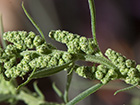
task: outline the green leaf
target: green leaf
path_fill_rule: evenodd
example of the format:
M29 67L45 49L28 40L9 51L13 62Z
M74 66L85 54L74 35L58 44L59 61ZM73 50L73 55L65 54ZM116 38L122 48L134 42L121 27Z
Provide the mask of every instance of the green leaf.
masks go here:
M26 81L18 86L17 89L19 89L23 86L24 86L32 80L31 77L34 73L36 70L36 68L35 68L27 79Z
M81 93L69 102L65 105L74 105L85 98L91 94L95 92L103 86L103 84L101 83L99 83L93 86Z
M40 90L37 85L37 82L34 82L33 85L35 90L39 96L42 100L45 100L45 98L43 94Z
M38 31L44 40L45 40L44 34L43 33L39 27L35 22L32 17L31 17L27 11L24 6L24 2L22 2L22 7L25 13L28 18Z
M68 75L67 73L67 79L66 86L64 94L64 102L67 103L69 101L68 94L71 82L72 78L75 65L74 65L67 71ZM69 73L70 72L72 73Z
M61 91L57 88L54 82L53 82L52 86L54 90L57 94L59 97L63 99L63 95Z
M91 21L91 28L94 41L94 42L97 46L97 50L98 50L100 55L104 55L101 53L101 51L99 47L96 37L96 18L95 14L96 16L95 9L94 0L88 0L89 7L90 11Z
M95 15L95 11L94 0L88 0L90 12L91 18L91 26L93 37L95 42L97 43L96 39L96 35L95 24L95 17L96 19Z
M13 97L13 95L7 94L0 94L0 102L7 100Z
M85 61L88 61L96 63L102 64L108 67L108 68L117 69L115 65L113 64L107 59L105 57L92 55L85 55L84 58ZM83 59L83 58L82 57L82 59Z
M137 86L139 84L134 84L136 85L131 86L118 90L114 93L114 95L118 94L120 92L126 91L131 89Z

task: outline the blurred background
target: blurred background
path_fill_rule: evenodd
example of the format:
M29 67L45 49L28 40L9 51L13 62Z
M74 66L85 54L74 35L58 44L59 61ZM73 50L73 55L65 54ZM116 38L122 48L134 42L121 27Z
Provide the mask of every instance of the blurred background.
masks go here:
M95 0L96 14L96 29L97 39L103 53L109 47L123 54L128 58L133 59L140 63L140 46L139 48L140 42L140 0ZM81 36L92 37L91 33L90 22L90 17L88 5L88 0L23 0L25 7L30 14L42 30L44 32L47 42L51 43L57 46L58 49L65 50L66 46L51 40L48 36L48 31L58 29L64 30L81 35ZM114 97L113 93L118 89L123 88L129 86L121 81L113 81L108 84L94 94L80 102L76 105L140 105L140 90L136 88L129 91L120 93ZM4 27L4 31L13 31L20 30L33 31L39 34L27 18L24 13L21 7L21 0L0 0L0 14L2 14ZM66 72L62 72L55 75L50 78L39 79L38 84L40 88L46 97L46 100L49 101L62 102L54 92L51 86L53 80L59 88L63 91L65 86L66 78ZM95 84L95 81L86 80L74 74L70 91L70 100L79 93L89 87ZM27 86L32 90L34 90L31 83ZM22 101L17 105L25 105ZM4 103L0 104L0 105L4 105Z

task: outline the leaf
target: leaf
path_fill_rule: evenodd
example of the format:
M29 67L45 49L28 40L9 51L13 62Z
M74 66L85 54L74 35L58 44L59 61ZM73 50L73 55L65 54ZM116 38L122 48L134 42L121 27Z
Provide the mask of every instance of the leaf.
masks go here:
M63 99L63 95L61 91L57 88L54 82L53 82L52 86L54 90L57 94L59 97Z
M0 102L7 100L8 100L8 99L13 97L13 95L7 94L0 94Z
M35 68L27 79L26 81L18 86L17 89L19 89L23 86L24 86L32 80L31 77L34 73L36 70L36 68Z
M43 94L40 90L37 85L37 82L34 82L33 85L35 90L42 100L46 99L45 98Z
M73 66L70 68L69 69L67 72L68 73L67 78L66 87L64 93L64 102L67 103L69 101L68 94L71 82L73 74L73 72L75 67L74 63ZM72 73L69 73L70 72Z
M43 33L39 27L35 22L32 17L31 17L27 11L24 6L24 2L22 2L22 7L25 13L28 18L38 31L44 40L45 40L44 34Z
M114 95L118 94L120 92L126 91L131 89L137 86L139 84L134 84L136 85L131 86L118 90L114 93Z
M65 105L74 105L78 102L82 100L91 94L95 92L103 86L105 84L99 83L93 86L81 93L69 102Z

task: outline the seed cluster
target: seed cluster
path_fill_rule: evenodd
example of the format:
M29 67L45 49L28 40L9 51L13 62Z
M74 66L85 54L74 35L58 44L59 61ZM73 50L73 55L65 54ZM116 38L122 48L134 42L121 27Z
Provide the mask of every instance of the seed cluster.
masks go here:
M79 35L70 33L67 31L53 30L49 33L49 37L51 37L53 39L62 43L65 43L66 44L68 48L68 52L76 54L78 53L93 54L96 52L96 46L93 40L93 39L88 38L88 39L85 37L80 37Z
M108 69L106 66L102 65L98 65L97 67L93 66L92 67L84 66L78 66L76 69L76 73L80 76L85 77L83 78L95 79L99 80L104 84L108 83L110 80L114 80L118 78L118 73L112 69Z
M140 77L139 79L140 75L140 65L137 65L136 67L136 62L132 60L128 59L126 59L126 57L121 54L116 52L113 50L109 48L105 53L105 54L114 65L116 65L116 66L119 70L120 74L120 78L124 79L126 83L134 85L135 84L140 84Z
M42 68L46 67L50 68L51 67L63 65L63 64L68 62L72 60L73 57L70 53L61 51L55 51L52 53L47 55L43 55L38 57L34 59L30 62L29 63L29 64L32 69L37 68Z
M36 34L34 32L18 31L14 31L10 32L11 31L4 33L3 38L3 39L8 41L14 44L16 47L17 48L23 51L23 50L32 49L36 48L37 50L38 51L42 53L46 53L49 49L55 49L55 47L51 45L46 43L44 39L38 35L34 35Z
M22 77L23 76L28 72L36 68L37 69L39 69L47 67L49 68L50 67L58 66L63 65L63 64L68 62L71 61L73 56L69 53L67 52L57 51L53 51L53 52L47 55L38 55L38 53L34 52L29 52L23 56L23 59L16 65L15 66L13 62L12 64L12 60L11 62L12 58L9 62L8 60L8 63L4 63L5 66L4 66L6 70L5 73L5 75L9 78L16 78L18 76Z
M43 55L48 55L46 54L52 53L50 52L56 48L50 44L46 43L44 39L37 35L37 36L32 32L27 33L26 31L14 31L10 32L11 31L4 33L3 38L3 39L8 41L14 44L8 44L4 51L3 51L1 47L0 52L1 58L0 56L1 67L2 69L2 65L4 69L3 71L6 77L9 78L16 78L18 76L22 77L23 76L28 72L32 70L32 67L29 65L32 60L39 57L40 56L42 56L43 59ZM42 62L41 60L40 63Z

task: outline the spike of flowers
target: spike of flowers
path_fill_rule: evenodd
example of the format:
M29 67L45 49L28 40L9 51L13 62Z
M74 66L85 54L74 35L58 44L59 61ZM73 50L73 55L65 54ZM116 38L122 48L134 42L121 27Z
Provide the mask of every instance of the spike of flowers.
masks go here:
M52 30L49 34L49 38L50 37L55 40L60 42L66 44L68 48L68 52L72 53L76 53L74 54L78 53L93 54L94 54L98 51L96 51L96 47L97 47L94 42L93 39L84 37L82 35L82 37L76 34L69 33L68 31L64 31L56 30L57 31Z

